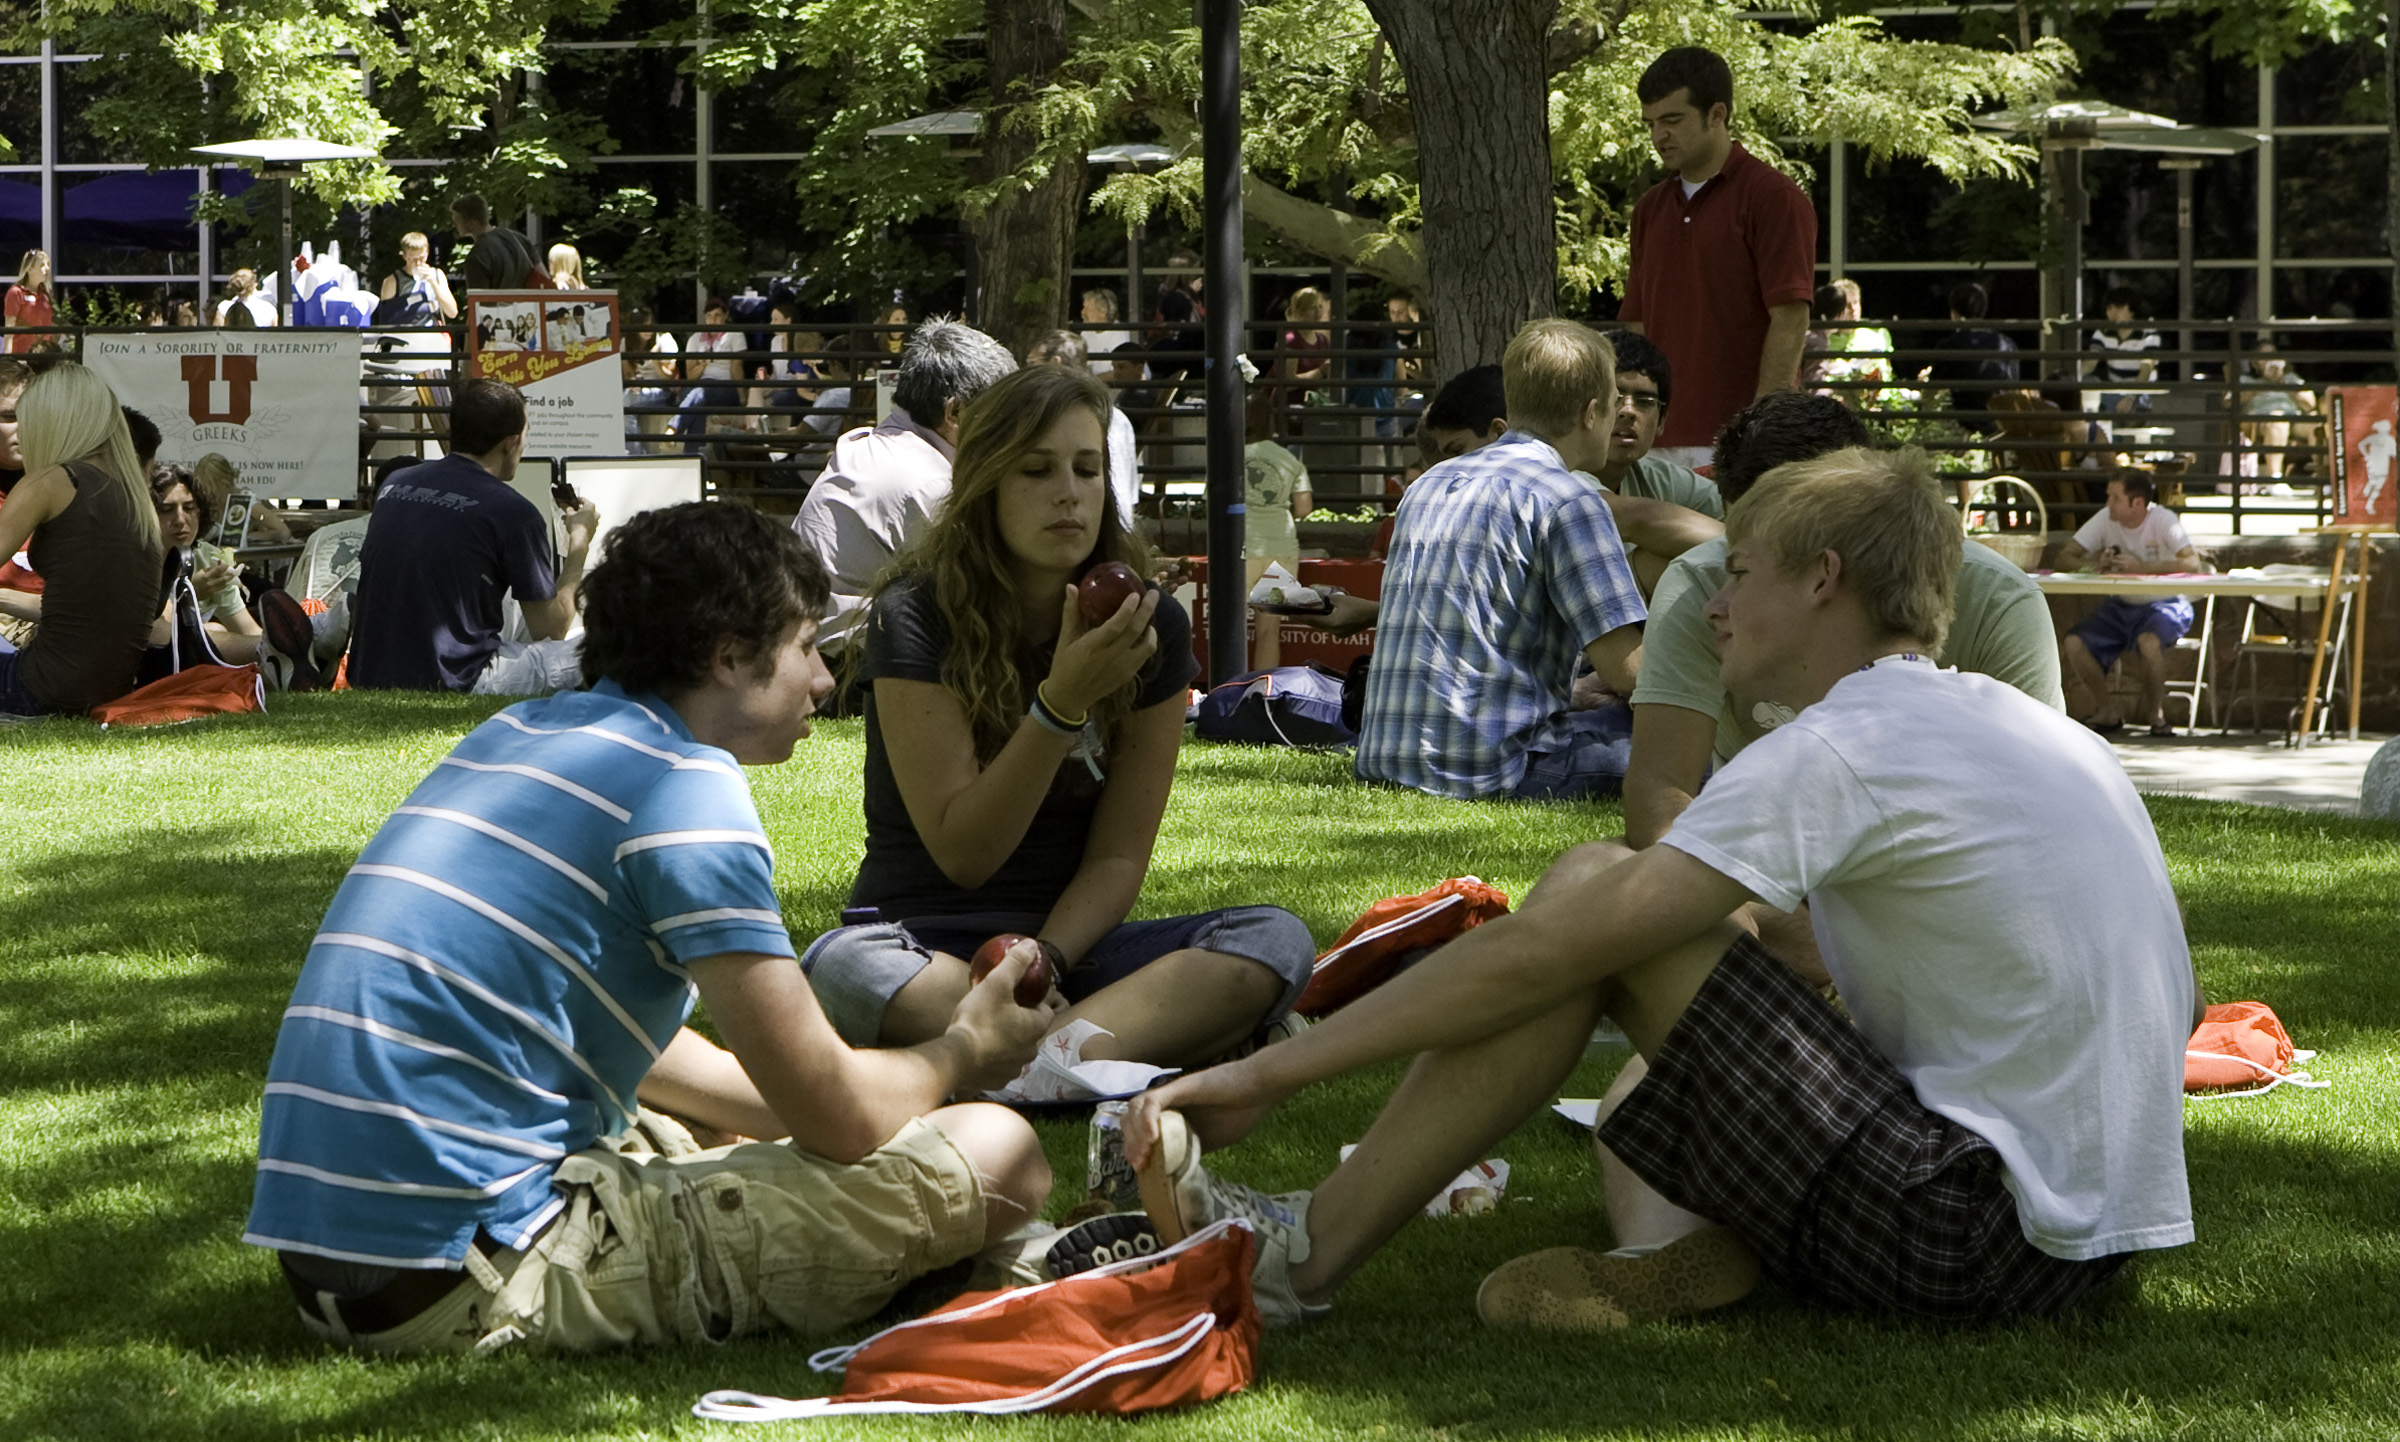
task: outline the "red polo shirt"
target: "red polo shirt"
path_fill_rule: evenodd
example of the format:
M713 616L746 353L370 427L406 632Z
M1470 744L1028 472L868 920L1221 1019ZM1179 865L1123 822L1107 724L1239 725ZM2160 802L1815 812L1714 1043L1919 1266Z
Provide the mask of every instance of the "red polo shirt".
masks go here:
M1772 306L1813 298L1818 221L1810 199L1796 184L1734 144L1721 171L1687 199L1680 176L1671 174L1644 195L1634 209L1630 234L1631 258L1619 319L1640 323L1672 367L1673 401L1656 442L1660 446L1710 446L1722 424L1757 395L1759 363Z

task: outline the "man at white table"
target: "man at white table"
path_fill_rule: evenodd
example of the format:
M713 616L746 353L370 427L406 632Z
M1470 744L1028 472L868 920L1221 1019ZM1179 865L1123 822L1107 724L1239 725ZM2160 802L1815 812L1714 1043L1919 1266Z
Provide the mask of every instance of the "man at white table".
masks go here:
M2097 610L2070 629L2061 643L2070 711L2097 732L2121 730L2125 718L2105 674L2130 652L2140 688L2140 707L2153 737L2173 734L2165 715L2164 653L2189 630L2195 615L2190 600L2178 594L2146 597L2106 597ZM2154 503L2154 485L2148 473L2125 468L2108 480L2106 509L2081 526L2058 559L2058 570L2127 574L2192 574L2206 569L2177 515Z

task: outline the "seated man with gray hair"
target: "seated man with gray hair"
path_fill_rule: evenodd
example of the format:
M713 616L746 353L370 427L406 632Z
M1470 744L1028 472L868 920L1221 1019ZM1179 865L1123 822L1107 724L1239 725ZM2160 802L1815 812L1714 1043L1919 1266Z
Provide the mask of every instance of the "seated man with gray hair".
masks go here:
M1017 368L1015 358L998 341L962 323L937 319L922 323L910 336L901 357L893 410L880 424L851 430L837 440L827 467L810 490L792 525L832 576L832 605L821 626L819 646L830 656L838 654L862 614L872 582L928 529L949 495L959 412L976 395Z

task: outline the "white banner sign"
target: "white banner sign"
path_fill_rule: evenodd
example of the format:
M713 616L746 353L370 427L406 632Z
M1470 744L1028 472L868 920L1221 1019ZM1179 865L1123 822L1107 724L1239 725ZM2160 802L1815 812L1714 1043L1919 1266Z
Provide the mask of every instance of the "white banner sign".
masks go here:
M83 363L109 383L122 403L146 414L162 431L161 459L190 465L211 452L222 455L239 470L243 489L255 495L347 501L356 496L359 476L360 332L345 329L271 330L185 331L87 335Z
M469 296L467 320L470 376L498 378L519 388L529 413L526 455L541 457L624 455L624 388L619 356L621 339L615 291L477 291Z

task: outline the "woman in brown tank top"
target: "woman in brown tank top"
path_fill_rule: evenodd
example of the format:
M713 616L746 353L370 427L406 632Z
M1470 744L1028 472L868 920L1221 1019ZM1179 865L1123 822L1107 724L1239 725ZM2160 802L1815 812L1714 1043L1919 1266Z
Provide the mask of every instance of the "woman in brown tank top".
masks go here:
M18 404L25 476L0 508L0 555L13 554L31 538L31 559L46 583L35 638L22 652L0 643L0 715L77 714L131 691L161 599L164 555L158 521L116 397L105 381L79 365L62 364L33 379Z

